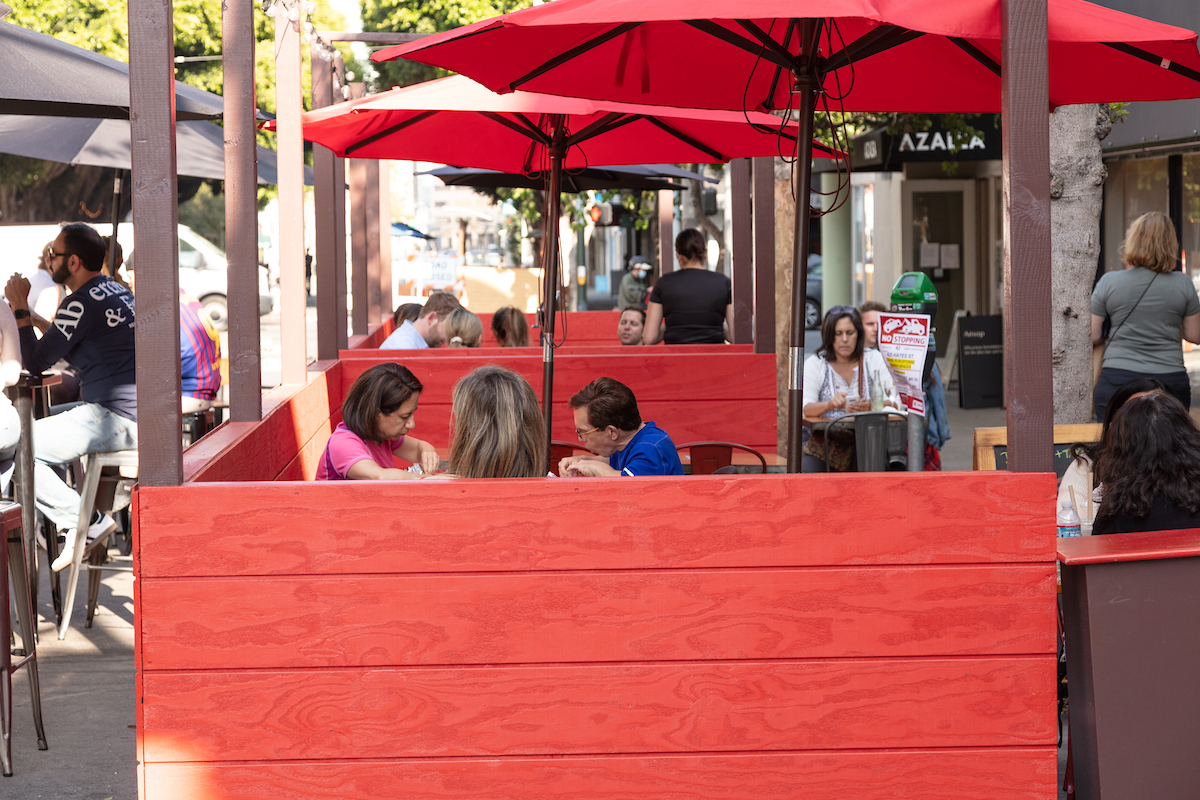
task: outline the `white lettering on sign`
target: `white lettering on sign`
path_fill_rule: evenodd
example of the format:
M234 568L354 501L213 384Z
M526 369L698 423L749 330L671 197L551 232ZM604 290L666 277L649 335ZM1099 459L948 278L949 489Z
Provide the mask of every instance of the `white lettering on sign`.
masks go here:
M53 323L63 334L69 341L78 325L85 309L81 301L75 300L63 306L56 312Z
M976 135L972 135L968 140L966 134L962 133L954 135L948 132L943 133L939 131L931 134L927 132L918 132L914 134L906 133L902 136L899 151L928 152L939 150L946 150L954 152L961 150L986 149L986 145L983 139Z
M931 150L944 150L948 149L945 140L940 132L934 132L930 147Z
M865 159L872 160L878 157L878 151L877 142L872 139L864 142L863 155Z

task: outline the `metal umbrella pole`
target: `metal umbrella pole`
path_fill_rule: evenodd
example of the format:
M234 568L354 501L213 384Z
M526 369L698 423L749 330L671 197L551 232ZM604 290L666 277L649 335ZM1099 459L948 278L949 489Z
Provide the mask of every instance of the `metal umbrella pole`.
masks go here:
M108 249L108 261L110 272L115 279L116 271L117 232L120 219L120 213L122 186L122 169L117 169L114 176L113 189L113 197L111 213L111 234Z
M561 115L551 115L551 133L549 146L550 168L545 206L546 230L543 240L544 278L544 314L542 334L543 344L543 415L545 439L543 469L548 472L551 468L550 460L552 415L555 327L555 318L557 302L559 232L559 217L563 162L566 154L565 116Z

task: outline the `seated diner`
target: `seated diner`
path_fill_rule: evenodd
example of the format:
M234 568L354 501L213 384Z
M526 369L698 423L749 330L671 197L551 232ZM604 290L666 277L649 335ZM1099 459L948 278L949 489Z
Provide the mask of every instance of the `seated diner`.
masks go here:
M453 393L453 429L448 478L484 478L539 477L543 475L542 465L545 451L545 436L541 411L535 392L526 379L509 369L498 365L486 365L476 369L456 383Z
M518 309L512 306L505 306L493 313L491 324L491 328L499 346L504 347L525 347L529 345L529 329L528 322L524 314Z
M462 307L452 293L439 291L431 293L422 307L415 322L404 321L380 344L379 349L423 349L440 347L448 341L444 331L444 323L450 312Z
M683 469L674 444L668 435L652 422L643 422L633 392L625 385L611 378L602 377L593 381L571 397L568 404L574 413L575 433L587 449L596 454L592 456L570 456L560 460L559 471L563 477L635 476L656 475L683 475Z
M435 473L440 467L440 457L435 448L426 442L407 435L415 427L415 414L423 385L407 368L395 363L383 363L369 368L353 382L342 405L343 420L331 434L317 469L316 480L411 480ZM394 467L393 454L420 467L420 473Z
M463 308L459 308L450 312L446 319L444 331L449 348L472 348L479 347L483 336L483 329L481 320L477 315Z
M630 307L621 312L618 323L618 337L622 346L635 346L643 344L643 337L646 314L640 307Z

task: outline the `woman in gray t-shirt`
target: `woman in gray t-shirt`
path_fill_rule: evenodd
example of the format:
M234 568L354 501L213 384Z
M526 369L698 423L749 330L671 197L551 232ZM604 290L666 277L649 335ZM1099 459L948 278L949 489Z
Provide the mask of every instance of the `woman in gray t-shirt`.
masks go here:
M1107 403L1114 392L1127 382L1142 377L1156 378L1189 409L1191 398L1190 384L1183 360L1181 338L1200 344L1200 300L1190 278L1181 272L1174 272L1178 256L1178 243L1173 225L1168 217L1160 212L1150 212L1139 217L1131 225L1120 251L1126 269L1105 274L1093 289L1091 314L1093 344L1104 342L1102 331L1105 316L1111 319L1111 328L1093 398L1096 418L1103 419Z

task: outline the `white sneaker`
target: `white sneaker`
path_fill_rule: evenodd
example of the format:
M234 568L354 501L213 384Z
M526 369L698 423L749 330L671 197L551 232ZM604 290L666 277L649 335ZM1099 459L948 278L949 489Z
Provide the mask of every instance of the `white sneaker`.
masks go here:
M117 523L109 515L101 513L98 517L93 517L93 522L89 525L85 549L98 539L106 536L116 529ZM71 565L73 560L76 531L68 530L65 534L66 542L58 556L51 565L51 569L55 572L59 572Z

